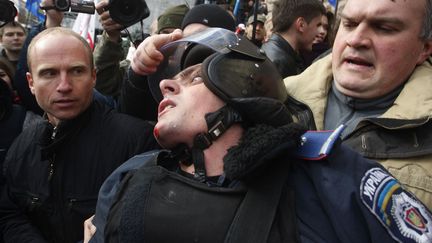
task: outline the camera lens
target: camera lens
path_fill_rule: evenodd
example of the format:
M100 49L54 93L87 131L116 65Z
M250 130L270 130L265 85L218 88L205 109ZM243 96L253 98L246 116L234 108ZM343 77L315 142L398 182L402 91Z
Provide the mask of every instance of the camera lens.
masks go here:
M55 0L55 4L54 2L56 9L57 9L61 11L68 11L70 6L70 0Z
M15 16L17 15L17 11L13 3L13 2L6 0L0 0L0 27L8 23L13 21Z
M124 26L124 27L128 27L132 25L149 16L150 12L145 1L143 0L110 0L109 7L110 15L113 20L118 23Z

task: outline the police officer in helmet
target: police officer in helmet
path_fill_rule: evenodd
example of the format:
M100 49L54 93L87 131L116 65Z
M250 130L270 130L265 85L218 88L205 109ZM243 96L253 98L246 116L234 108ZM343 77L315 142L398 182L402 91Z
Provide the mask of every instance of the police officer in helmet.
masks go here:
M400 185L388 172L375 162L367 160L338 143L338 137L343 127L331 132L305 132L302 125L295 123L290 111L296 108L290 103L277 70L264 53L249 41L225 30L211 29L180 40L181 32L149 37L142 45L142 53L137 54L132 65L135 72L151 72L149 84L155 99L159 101L158 120L154 130L154 135L164 150L145 153L132 158L116 170L105 182L101 189L96 214L92 222L97 231L90 242L203 242L429 242L432 238L432 217L426 207Z

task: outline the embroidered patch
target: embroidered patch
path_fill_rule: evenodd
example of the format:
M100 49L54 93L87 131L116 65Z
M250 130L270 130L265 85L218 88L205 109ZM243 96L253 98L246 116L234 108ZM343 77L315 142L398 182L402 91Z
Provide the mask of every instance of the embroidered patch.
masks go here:
M373 168L366 172L361 182L360 193L361 199L370 211L375 215L388 231L393 238L399 242L407 242L428 243L432 242L432 216L424 206L409 192L402 187L397 180L384 170L380 168Z

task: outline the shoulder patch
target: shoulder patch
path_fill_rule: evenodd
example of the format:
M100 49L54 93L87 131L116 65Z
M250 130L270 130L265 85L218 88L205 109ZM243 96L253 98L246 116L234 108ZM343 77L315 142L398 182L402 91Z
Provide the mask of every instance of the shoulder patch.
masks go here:
M360 197L362 201L366 206L378 219L382 225L386 228L389 233L396 241L406 243L411 242L424 243L428 243L432 242L432 218L431 214L424 205L409 192L405 190L395 178L391 176L388 172L381 168L376 167L371 169L366 172L362 179L360 189Z
M335 143L339 138L341 134L345 127L344 125L340 125L336 130L320 131L309 131L302 135L301 138L300 147L293 153L296 157L307 160L320 160L326 158L331 151Z

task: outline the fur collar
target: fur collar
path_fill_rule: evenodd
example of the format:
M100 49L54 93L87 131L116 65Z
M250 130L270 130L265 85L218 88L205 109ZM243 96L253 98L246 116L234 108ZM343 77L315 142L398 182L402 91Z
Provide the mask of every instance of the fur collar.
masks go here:
M247 129L239 144L229 149L227 154L224 158L224 170L227 178L232 180L239 179L249 179L255 177L261 170L272 162L273 162L283 154L289 155L292 150L296 149L300 141L300 137L305 131L304 127L299 124L291 123L280 127L274 127L262 124Z

